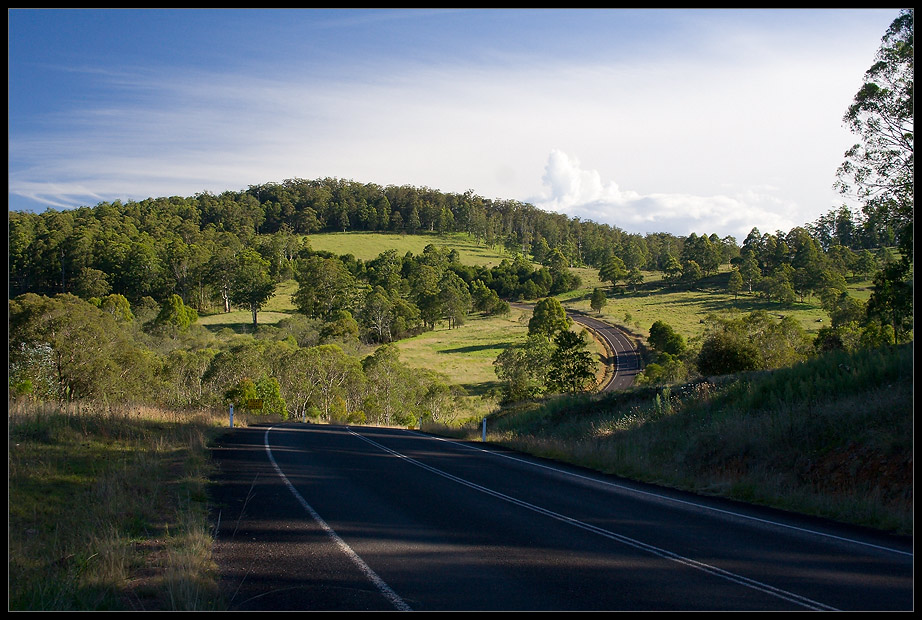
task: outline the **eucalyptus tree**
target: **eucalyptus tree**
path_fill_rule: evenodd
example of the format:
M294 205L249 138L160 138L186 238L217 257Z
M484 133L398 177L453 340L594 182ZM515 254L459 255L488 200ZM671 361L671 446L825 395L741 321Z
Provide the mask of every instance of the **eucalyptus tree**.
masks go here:
M913 30L914 9L904 9L892 23L883 38L874 63L865 74L864 81L843 119L861 140L845 153L846 160L839 169L837 185L844 194L856 195L864 204L865 215L890 223L896 231L901 255L900 261L885 265L874 279L874 290L867 306L868 316L893 329L895 341L900 342L911 338L913 315L913 208L914 204L913 113L914 109L913 88L914 75Z
M449 329L463 325L466 317L472 307L472 301L469 287L454 271L446 270L439 282L438 300L443 318L447 320Z
M532 316L528 324L528 331L529 335L539 334L551 339L559 332L568 330L572 322L570 318L566 315L566 311L557 299L552 297L548 297L539 301L534 307Z
M727 290L730 294L737 298L743 286L743 279L739 269L733 269L730 274L728 281Z
M911 263L914 184L913 136L914 132L913 111L914 54L913 49L913 9L903 9L885 33L873 64L864 74L864 80L842 120L861 140L845 152L845 160L839 168L836 186L845 195L855 197L863 203L866 215L873 213L881 214L898 227L900 248Z
M27 380L35 387L37 396L63 400L87 398L106 398L113 402L134 399L152 399L158 396L156 373L159 362L155 356L135 342L123 324L119 323L114 316L71 294L61 294L51 298L28 293L9 301L9 358L10 380Z
M600 314L605 305L607 305L607 298L604 292L601 288L594 288L590 302L590 307Z
M160 311L148 329L157 334L175 339L181 334L186 332L198 319L197 311L192 307L185 305L181 297L174 293L162 303Z
M628 271L622 259L614 255L610 255L605 261L599 271L599 277L601 281L611 283L614 287L619 281L627 277Z
M345 265L339 258L315 255L307 258L297 259L295 263L295 278L298 283L298 290L291 298L301 312L312 318L328 319L338 310L353 310L361 291L356 279Z
M322 417L326 421L332 420L335 414L344 414L348 395L360 390L355 389L366 381L360 361L356 358L345 353L337 344L324 344L308 349L304 380L311 382L316 386L315 398Z
M235 305L247 308L251 311L254 331L257 327L257 314L262 307L273 295L277 287L277 283L269 273L270 265L259 253L254 250L248 248L241 251L237 257L236 269L230 284L230 299Z
M670 325L661 320L657 320L652 325L649 332L648 343L659 353L667 353L677 356L683 354L687 347L684 337L673 329Z
M549 371L553 345L547 335L536 333L528 336L525 343L508 347L496 357L493 363L495 372L502 384L503 401L514 402L536 397L544 393L547 388L547 376Z
M554 338L554 349L549 360L548 387L555 392L568 393L575 393L587 390L595 380L595 373L597 362L588 350L588 346L591 340L587 330L583 329L579 332L568 330L558 332Z
M380 286L375 286L366 296L359 316L366 333L373 342L386 343L393 339L392 326L395 319L394 310L394 305L385 289Z
M410 371L400 361L398 348L392 344L386 344L376 349L373 354L362 359L362 366L367 382L364 407L368 420L388 425L394 423L406 408L409 399Z

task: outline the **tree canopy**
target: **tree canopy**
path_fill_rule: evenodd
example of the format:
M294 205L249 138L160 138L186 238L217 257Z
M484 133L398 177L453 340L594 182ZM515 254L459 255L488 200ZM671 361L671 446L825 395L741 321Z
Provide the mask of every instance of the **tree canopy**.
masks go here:
M913 91L914 69L913 30L914 9L903 9L885 33L875 61L865 74L864 81L843 119L861 141L848 150L838 173L838 187L844 194L856 196L864 205L866 213L892 222L898 231L901 250L911 258L914 185L913 137L914 129L913 114L914 106Z

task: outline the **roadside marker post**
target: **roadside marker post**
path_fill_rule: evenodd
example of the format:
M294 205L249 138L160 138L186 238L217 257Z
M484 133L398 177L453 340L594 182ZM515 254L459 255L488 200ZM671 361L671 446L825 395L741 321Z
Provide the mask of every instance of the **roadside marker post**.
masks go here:
M486 442L486 429L487 421L486 417L484 417L482 423L482 442Z
M233 404L232 405L231 403L229 412L230 424L230 428L233 428Z

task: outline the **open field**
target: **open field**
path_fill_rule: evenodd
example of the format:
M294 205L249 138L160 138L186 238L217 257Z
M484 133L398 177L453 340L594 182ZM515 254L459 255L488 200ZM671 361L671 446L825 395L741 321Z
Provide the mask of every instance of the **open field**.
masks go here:
M296 291L298 286L296 280L286 280L279 284L274 295L257 315L257 321L259 325L273 325L297 311L291 297ZM230 313L218 312L201 315L198 322L213 331L217 331L223 328L228 328L240 333L248 333L252 331L252 313L248 310L234 308Z
M659 272L643 272L644 282L635 292L622 286L615 288L599 282L597 269L575 268L582 281L581 288L559 296L565 307L600 316L590 309L589 301L593 288L601 287L607 291L608 301L601 314L602 319L621 327L644 340L653 321L663 320L690 341L703 334L705 317L710 313L766 311L775 316L794 316L808 333L814 334L829 321L817 298L810 298L787 307L746 292L736 298L725 293L729 267L723 266L719 274L702 280L696 288L665 285ZM523 340L527 332L527 318L514 309L508 317L488 317L470 316L464 325L450 331L443 323L434 330L398 343L403 361L412 367L429 368L445 374L453 384L461 386L477 401L499 385L492 364L498 354L511 343ZM333 233L310 236L311 247L339 255L349 253L364 260L371 260L387 249L418 254L430 243L449 249L457 249L463 263L488 265L497 264L506 256L499 248L492 250L473 241L466 235L405 235L378 233ZM294 279L280 283L275 295L258 315L259 325L273 325L296 311L291 298L298 288ZM236 309L229 313L218 313L201 316L199 322L213 331L228 328L238 333L250 333L252 321L249 311ZM870 293L870 281L850 282L850 294L865 301ZM488 400L475 403L479 410L488 409Z
M663 282L659 272L643 272L645 283L634 292L620 285L616 290L598 280L598 271L591 269L575 269L582 279L582 288L559 297L566 308L578 309L598 317L590 308L590 298L593 287L602 287L608 294L607 304L602 310L601 319L626 328L643 337L647 336L651 325L658 320L664 321L689 340L702 335L705 327L703 320L708 314L735 311L745 314L757 310L764 310L776 317L793 316L809 334L815 335L829 320L828 314L821 306L819 298L811 297L788 306L761 298L755 293L742 293L736 298L726 292L729 270L725 265L718 275L703 279L697 287L690 289L683 286L670 286ZM849 294L865 302L870 295L870 281L849 282Z
M524 341L527 334L527 321L531 314L512 308L507 317L490 317L472 316L459 328L449 330L444 324L434 330L396 343L401 351L401 360L413 367L428 368L445 374L453 384L462 386L472 396L483 396L492 388L499 386L492 364L498 355L509 345ZM523 313L528 315L522 320Z
M361 260L372 260L386 250L395 249L402 257L407 251L419 256L429 244L442 248L454 249L459 252L461 264L491 267L498 264L505 258L511 258L499 247L491 248L474 240L468 235L457 233L448 235L426 234L413 235L363 232L350 232L346 233L335 233L313 234L308 237L311 248L318 251L328 251L338 255L351 254Z
M641 337L646 337L650 326L657 320L665 321L689 340L701 335L704 329L703 319L710 313L721 313L733 310L743 313L764 310L776 316L794 316L808 333L815 334L830 319L817 298L812 297L785 307L776 302L763 299L752 293L742 293L736 298L726 292L729 269L725 264L719 274L702 280L697 287L671 286L664 283L660 272L643 271L644 282L636 292L621 286L615 288L600 282L597 270L590 268L573 268L582 280L581 288L557 297L566 307L593 314L589 302L593 288L600 287L607 291L608 301L601 314L602 319L627 329ZM357 258L369 261L388 249L419 254L429 244L458 251L464 264L492 266L509 257L499 248L491 249L462 234L446 235L409 235L352 232L311 235L309 239L312 248L338 254L352 254ZM292 279L281 283L275 295L258 315L259 324L273 325L295 310L290 296L297 291L297 283ZM214 329L218 326L244 331L253 322L249 311L235 310L230 313L217 313L200 317L200 323ZM864 302L870 297L871 281L849 281L849 294Z

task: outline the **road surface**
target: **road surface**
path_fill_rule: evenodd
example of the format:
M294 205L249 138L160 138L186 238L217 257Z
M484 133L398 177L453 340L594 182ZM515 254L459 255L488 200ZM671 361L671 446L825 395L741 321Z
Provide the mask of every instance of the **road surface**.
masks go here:
M608 381L598 389L602 392L607 392L625 389L631 386L641 369L641 359L639 351L635 349L633 344L623 331L616 327L582 313L568 310L567 315L576 322L591 329L597 336L605 341L607 347L613 354L613 358L606 362L613 367L613 372L607 376Z
M911 610L913 606L913 561L911 540L635 483L537 459L485 444L449 441L411 430L290 423L228 430L213 452L220 469L211 486L216 536L213 549L223 589L232 610L715 610Z
M592 330L596 336L604 341L606 347L611 353L611 357L603 362L611 368L611 372L606 374L604 383L597 390L601 392L607 392L626 389L633 385L637 375L641 370L641 357L639 352L631 341L621 329L581 312L567 309L567 316L577 323ZM525 310L532 311L534 304L513 303L509 305Z

